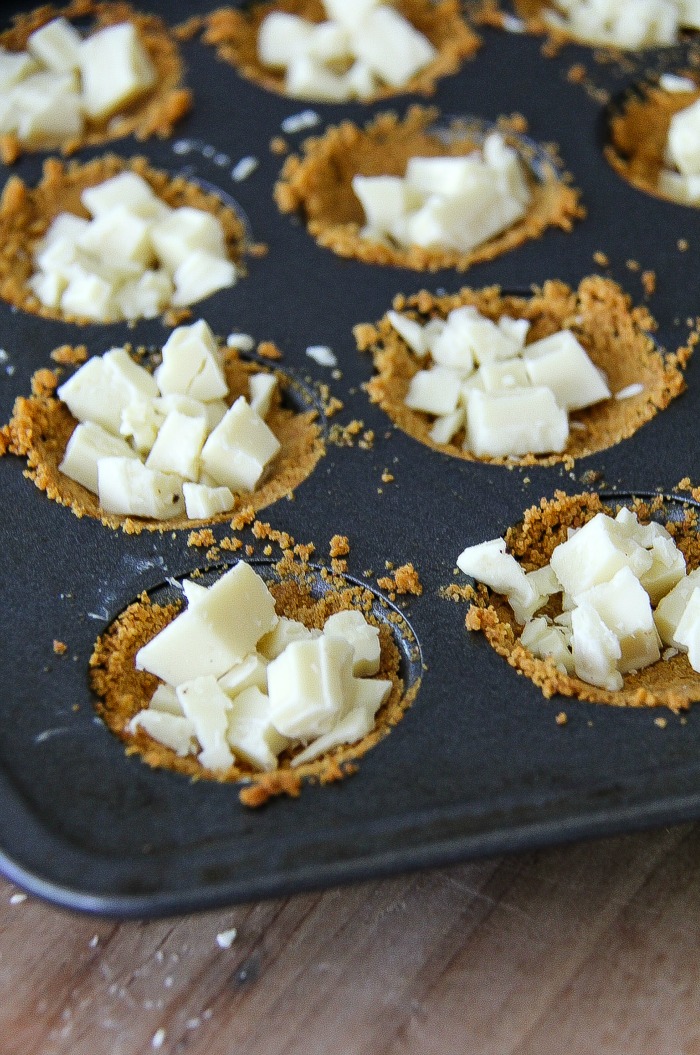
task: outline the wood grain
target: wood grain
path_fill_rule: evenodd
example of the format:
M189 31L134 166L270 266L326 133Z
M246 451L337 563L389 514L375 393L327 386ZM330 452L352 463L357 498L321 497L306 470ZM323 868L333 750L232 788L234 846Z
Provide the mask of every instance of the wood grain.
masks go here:
M700 1052L700 824L468 865L168 921L120 924L67 914L29 898L21 901L12 885L0 880L0 1050L3 1055L146 1055L156 1050L172 1055L558 1055L696 1055ZM216 936L235 926L238 935L229 949L219 947Z

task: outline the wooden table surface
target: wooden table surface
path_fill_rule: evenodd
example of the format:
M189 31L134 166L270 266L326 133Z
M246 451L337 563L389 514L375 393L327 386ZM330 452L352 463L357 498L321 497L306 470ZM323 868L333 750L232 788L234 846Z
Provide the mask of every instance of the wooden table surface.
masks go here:
M0 1053L6 1055L149 1055L154 1051L200 1055L637 1055L698 1055L700 1046L700 824L476 863L210 913L147 923L116 923L64 913L22 894L0 879ZM227 949L216 939L233 928L238 933Z

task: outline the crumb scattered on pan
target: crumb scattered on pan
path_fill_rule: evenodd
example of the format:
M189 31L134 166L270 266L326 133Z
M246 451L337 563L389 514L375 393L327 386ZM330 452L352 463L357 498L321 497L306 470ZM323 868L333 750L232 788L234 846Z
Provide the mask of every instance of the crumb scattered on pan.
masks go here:
M66 164L53 157L44 162L42 180L34 187L29 187L19 176L12 176L4 186L0 200L0 296L11 305L47 318L56 318L78 323L88 321L44 306L26 285L34 269L33 258L36 245L44 236L54 218L61 212L71 212L87 220L90 216L79 198L84 189L99 184L129 168L149 183L157 195L168 205L175 208L186 206L209 212L217 218L223 227L229 258L240 267L244 249L245 233L241 219L213 193L209 193L181 177L172 178L165 172L152 168L143 156L125 160L115 155L105 155L83 164L73 161ZM191 314L186 309L168 313L174 325Z
M387 591L390 600L394 601L398 595L412 594L418 596L422 594L423 588L419 575L413 564L409 562L393 570L391 574L377 579L378 586Z
M679 654L657 662L637 672L625 674L623 688L617 691L603 689L561 672L551 659L538 659L519 642L520 628L506 599L479 585L466 617L466 625L470 630L483 632L491 646L514 668L534 682L548 699L556 694L614 706L651 707L664 706L675 712L687 710L692 702L700 701L700 675L692 669L685 654ZM571 496L557 491L553 499L543 499L525 512L522 522L508 529L506 536L507 548L528 571L547 564L555 546L566 540L568 529L580 527L599 512L616 513L616 507L606 505L596 492ZM685 557L689 571L700 566L700 543L696 509L688 507L682 520L665 520L663 497L650 501L635 500L627 504L638 516L640 521L648 521L653 515L661 518Z
M87 118L84 135L61 145L66 154L86 146L93 146L130 135L142 140L154 136L164 138L170 135L175 124L189 112L192 106L192 92L182 85L184 69L175 36L158 16L137 12L130 4L122 2L95 2L91 0L74 0L66 6L50 5L40 6L30 13L17 15L11 28L0 34L0 46L10 51L24 51L30 34L60 15L71 21L89 19L96 30L127 21L133 24L157 72L155 86L116 114L101 120ZM14 162L23 150L30 149L13 135L0 137L0 154L7 165Z
M27 475L53 500L72 509L77 517L90 516L99 519L107 526L121 529L130 534L146 530L170 530L187 527L195 523L184 518L163 521L104 514L95 495L59 471L67 443L77 423L65 405L54 394L58 380L52 370L39 370L32 379L33 396L16 399L11 421L2 431L7 452L27 458ZM245 509L245 515L268 506L293 491L311 473L325 449L315 410L298 412L285 406L278 393L267 420L282 446L269 470L252 493L238 496L237 500ZM256 364L242 360L235 349L225 349L225 373L231 404L239 396L247 393L249 375L260 370ZM212 522L232 520L229 512L212 517Z
M595 364L605 372L612 395L633 385L643 385L636 395L624 400L611 399L573 414L568 447L563 455L526 456L519 459L485 459L508 465L563 463L573 469L574 460L605 449L629 437L686 389L683 373L699 335L693 331L686 346L673 353L663 356L648 334L656 325L645 306L632 307L630 298L610 279L595 275L583 279L576 290L557 280L548 281L529 298L504 295L497 286L478 290L466 288L453 295L437 296L425 291L410 297L398 295L393 308L422 323L432 318L445 318L450 311L462 305L473 305L486 317L496 320L503 315L530 320L530 340L537 340L564 328L570 327ZM421 368L421 362L413 355L385 316L377 325L361 324L353 330L359 350L372 352L376 373L366 386L371 400L379 404L399 428L428 446L471 461L475 456L462 448L464 429L449 444L438 445L430 438L431 416L406 406L404 400L412 376Z
M557 725L562 726L566 725L568 722L568 717L565 711L560 711L556 716L555 721Z
M67 652L68 648L66 643L57 639L53 639L53 652L57 655L63 655Z
M276 0L249 5L240 10L223 6L204 17L203 41L215 47L219 57L237 69L242 75L269 90L284 94L284 74L261 64L257 52L258 31L263 20L273 11L290 13L316 23L324 21L327 17L321 0ZM457 72L465 61L474 56L479 46L479 38L468 26L462 17L458 0L396 0L396 8L420 32L429 39L438 52L434 60L398 90L385 85L373 95L372 99L407 93L431 94L440 78Z
M349 121L328 128L323 136L309 138L303 145L303 156L291 155L285 162L274 195L282 213L299 213L315 241L341 256L352 257L367 263L400 266L429 271L450 267L463 271L475 263L490 260L532 239L540 237L549 226L571 231L574 222L585 214L576 191L553 163L542 166L542 181L531 178L531 202L523 219L468 253L442 249L405 248L361 237L365 214L352 188L352 176L403 175L410 156L463 156L479 146L473 130L468 129L446 142L429 131L438 121L437 109L413 106L403 120L393 113L382 113L363 129ZM524 131L521 114L511 119L501 119L497 125L507 141L524 152L516 136Z

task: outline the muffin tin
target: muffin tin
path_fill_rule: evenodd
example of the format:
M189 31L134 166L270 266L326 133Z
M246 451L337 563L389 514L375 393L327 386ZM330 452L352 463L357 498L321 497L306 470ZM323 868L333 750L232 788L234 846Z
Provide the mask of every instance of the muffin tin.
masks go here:
M258 515L274 527L316 547L315 564L329 567L329 541L335 533L349 537L348 577L377 589L386 564L414 563L423 585L422 596L395 598L405 629L396 631L407 681L422 677L417 698L399 725L361 760L357 774L327 788L307 785L299 799L276 799L258 811L240 806L235 787L150 770L123 748L95 716L88 684L88 663L96 638L135 597L222 560L188 544L188 531L125 535L52 503L25 478L19 458L0 459L4 507L0 530L5 564L1 628L6 686L0 706L0 870L25 888L68 907L123 916L146 916L197 909L507 851L700 817L700 711L656 725L660 711L625 710L544 696L463 626L466 608L443 597L462 547L503 533L533 503L559 488L573 494L592 486L621 500L631 494L674 493L681 478L697 476L699 375L692 358L687 371L688 391L628 440L573 465L515 468L462 461L424 447L395 428L361 388L372 372L371 356L357 353L351 327L381 318L395 294L493 284L526 295L531 284L557 277L572 285L599 269L593 254L638 303L644 299L640 273L654 270L658 287L649 302L661 347L672 352L685 342L698 295L694 263L700 239L700 212L645 195L622 182L603 157L607 118L601 95L566 76L574 64L586 65L593 86L615 97L649 70L687 66L687 48L646 54L624 63L596 64L589 49L572 45L544 59L539 38L484 29L482 49L458 74L440 81L434 101L443 112L487 119L522 112L535 142L557 142L589 213L570 234L554 231L462 276L451 270L428 274L343 260L316 245L299 222L278 214L271 192L283 160L268 149L286 117L309 108L248 83L196 39L182 45L195 107L171 140L111 145L123 158L143 153L154 166L206 182L237 201L268 255L248 258L248 276L195 309L222 337L235 330L276 342L283 352L282 369L343 400L343 410L324 424L329 436L325 455L291 501L281 500ZM158 347L169 333L159 321L82 327L25 314L0 303L0 401L3 421L9 420L15 398L29 393L31 373L52 364L48 353L61 343L86 343L93 354L128 341ZM386 104L310 105L321 121L311 134L345 118L364 123ZM147 4L173 24L210 6L179 1ZM337 357L341 377L305 355L309 345L329 345ZM42 155L25 155L13 169L32 184L40 177ZM364 423L352 446L332 441L334 424ZM260 162L249 178L235 183L230 170L247 155ZM263 546L246 529L239 536L263 560ZM309 131L285 137L294 148ZM53 640L66 642L67 652L54 654ZM400 113L415 99L391 102ZM374 441L357 442L370 429Z

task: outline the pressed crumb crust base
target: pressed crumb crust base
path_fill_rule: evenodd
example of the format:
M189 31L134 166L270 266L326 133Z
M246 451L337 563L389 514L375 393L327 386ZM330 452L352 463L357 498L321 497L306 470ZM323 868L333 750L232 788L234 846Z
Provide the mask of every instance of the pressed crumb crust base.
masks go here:
M630 707L666 707L675 712L687 710L691 703L700 700L700 675L692 669L685 653L662 660L638 672L624 675L624 688L615 692L593 686L576 677L561 673L550 659L538 659L520 643L521 626L516 622L511 608L503 596L491 592L482 585L476 589L476 598L466 617L466 628L484 633L490 645L518 671L534 682L548 699L556 694L591 702ZM552 500L543 499L525 513L522 523L510 528L506 534L507 548L528 572L549 563L553 549L567 539L567 529L580 527L600 511L613 515L617 511L604 503L599 495L592 493L570 496L558 491ZM665 525L684 554L689 571L700 565L700 539L698 535L697 510L689 507L682 522L669 521ZM649 504L639 500L625 504L635 511L641 521L648 521L652 515L663 518L663 501L660 497ZM542 612L553 616L558 611L550 604Z
M343 257L351 257L370 263L432 271L447 267L463 271L475 263L490 260L532 239L539 238L549 226L571 231L574 222L585 214L579 203L579 192L568 185L554 163L544 166L540 182L529 176L531 199L526 216L503 232L467 253L443 249L404 248L361 237L365 221L363 209L351 186L353 176L404 175L410 157L465 156L480 145L469 130L461 134L455 124L455 137L448 142L431 132L439 118L437 109L413 106L402 121L395 113L382 113L363 129L349 121L330 127L322 137L310 137L303 145L303 157L292 155L286 160L273 195L282 213L299 213L316 242ZM499 128L528 162L523 143L510 133L524 131L525 121L520 117L499 121Z
M124 171L133 171L149 183L159 198L173 208L186 206L209 212L217 218L223 227L228 257L240 266L245 240L245 230L241 219L213 193L208 193L181 177L171 178L167 173L150 167L143 156L125 160L115 155L106 155L83 164L50 158L44 162L42 179L36 187L30 188L17 175L9 178L0 196L0 296L12 305L40 316L81 323L93 321L44 306L26 285L34 270L33 258L36 245L45 234L54 218L61 212L70 212L87 219L91 217L81 202L81 192ZM165 318L175 326L178 319L191 316L190 309L171 309Z
M694 91L668 92L655 85L644 85L639 89L628 93L619 110L611 115L609 123L609 142L605 148L605 156L615 171L632 185L654 196L668 200L675 200L660 191L658 184L660 170L665 167L664 156L669 128L673 115L690 106L700 98L700 86ZM694 73L683 72L683 76L696 80Z
M79 517L87 515L101 520L105 526L122 529L127 533L134 534L146 530L171 530L230 520L238 509L258 511L294 491L313 470L324 450L315 409L300 413L283 406L278 392L266 421L282 447L253 492L237 495L235 509L205 520L189 520L183 516L166 520L160 520L106 514L99 505L97 496L59 471L67 443L78 423L65 405L53 395L57 379L53 371L43 370L33 377L33 396L16 400L12 419L0 435L9 453L27 458L27 474L52 500L69 507ZM262 370L259 365L241 360L234 350L226 349L225 374L229 390L228 402L232 404L239 395L247 395L249 375Z
M238 69L242 75L269 90L285 95L284 72L260 64L257 52L258 31L263 20L272 12L286 12L318 24L328 18L320 0L277 0L273 2L253 4L242 10L225 7L214 11L203 18L205 43L213 45L221 58ZM395 7L416 29L427 37L439 53L428 66L413 76L406 85L399 88L384 86L371 96L371 100L404 93L432 94L438 79L458 71L463 62L475 55L480 43L479 38L466 24L460 14L460 6L457 0L398 0Z
M378 712L374 729L356 744L338 746L317 759L292 769L290 764L294 752L287 750L281 754L278 769L270 773L262 773L239 761L224 773L215 773L205 769L194 756L178 757L174 751L156 742L140 729L133 735L126 728L133 716L146 707L158 683L156 676L135 669L135 656L138 650L168 624L181 611L177 604L154 605L145 594L139 600L127 608L98 640L90 662L91 685L99 700L95 708L111 730L127 744L127 754L138 753L151 767L171 769L196 779L203 778L224 782L247 781L239 796L244 805L259 806L276 794L299 795L304 778L310 778L322 784L333 782L355 772L354 762L366 753L396 725L415 696L417 685L407 694L399 674L400 655L388 624L379 622L381 657L378 678L393 681L390 697ZM321 629L329 616L340 610L359 608L370 622L376 622L371 610L376 597L363 587L336 587L320 598L315 598L306 582L309 570L291 561L282 581L270 585L278 614L299 620L310 628Z
M686 388L682 372L692 351L691 345L663 357L647 333L656 325L645 307L632 307L629 299L614 281L593 275L583 280L575 291L561 281L551 280L529 298L505 295L498 286L477 290L465 288L456 294L439 297L424 291L412 297L397 296L393 308L422 323L432 318L445 318L452 309L471 304L493 321L504 315L530 320L529 340L538 340L566 327L572 330L597 367L605 372L612 395L633 384L644 385L640 394L621 400L612 398L584 410L571 412L570 419L586 427L571 429L567 447L562 454L478 459L462 447L464 429L449 444L437 445L428 435L435 418L407 407L404 402L412 376L427 364L417 358L385 317L376 324L359 324L354 331L359 350L372 352L376 373L366 386L371 400L377 402L399 428L428 446L466 460L480 460L498 464L549 464L579 458L612 446L635 433Z
M105 119L97 120L86 117L84 134L69 141L43 141L30 144L22 142L14 135L0 136L0 155L5 163L11 163L25 150L60 148L69 154L84 146L97 145L132 134L141 140L155 135L164 138L170 135L175 124L188 113L192 105L192 92L181 86L184 69L175 37L160 18L135 11L131 5L121 2L105 3L92 0L75 0L66 6L44 5L30 13L16 16L12 28L0 34L0 46L10 51L25 50L30 34L60 15L69 20L92 19L91 33L117 23L130 22L135 26L140 39L152 62L157 74L154 86L127 105Z

